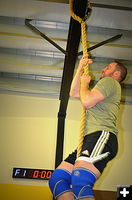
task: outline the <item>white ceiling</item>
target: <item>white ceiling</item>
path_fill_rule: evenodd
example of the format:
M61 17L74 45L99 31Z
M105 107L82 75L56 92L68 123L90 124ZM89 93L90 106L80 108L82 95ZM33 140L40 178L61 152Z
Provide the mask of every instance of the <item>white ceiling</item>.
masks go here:
M28 86L36 83L38 90L38 94L48 90L52 93L59 93L60 87L60 83L62 75L64 62L64 56L61 52L38 35L25 26L24 21L26 18L33 19L39 29L50 38L64 49L66 49L69 22L70 22L69 6L68 1L61 0L57 2L33 0L1 0L0 5L0 72L5 72L19 74L19 78L20 78L20 74L41 75L49 77L49 82L45 81L44 83L47 89L42 90L42 81L36 82L27 79L26 81L31 83L25 84L25 80L20 90L27 90L29 93L34 87L34 86L26 88ZM100 74L99 72L107 63L114 59L120 59L128 68L128 72L129 74L125 84L131 86L132 82L131 74L132 72L132 29L132 1L130 0L123 1L123 0L114 1L102 0L92 0L91 3L93 3L92 14L87 22L88 28L87 35L87 39L90 43L91 46L118 34L122 34L121 38L112 42L108 45L105 45L94 50L91 53L95 61L91 68L97 80ZM8 77L6 73L6 78L3 76L0 80L1 90L15 90L17 82L11 82L15 80ZM52 79L59 76L58 83ZM108 8L101 8L96 4L100 4ZM19 79L19 86L22 82L22 79ZM80 42L79 52L82 48ZM64 3L57 3L59 2L66 2ZM117 7L111 7L112 6L119 6ZM42 22L40 26L40 21ZM130 92L130 88L128 92Z

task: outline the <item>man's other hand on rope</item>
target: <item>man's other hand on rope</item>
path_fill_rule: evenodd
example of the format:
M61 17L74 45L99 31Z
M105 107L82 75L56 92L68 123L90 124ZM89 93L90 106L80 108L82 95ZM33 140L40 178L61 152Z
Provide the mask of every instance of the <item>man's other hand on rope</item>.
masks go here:
M87 66L89 65L87 64L92 64L93 63L92 59L90 59L88 58L88 54L84 56L83 56L80 61L79 64L77 71L78 71L82 73L84 73L84 67Z

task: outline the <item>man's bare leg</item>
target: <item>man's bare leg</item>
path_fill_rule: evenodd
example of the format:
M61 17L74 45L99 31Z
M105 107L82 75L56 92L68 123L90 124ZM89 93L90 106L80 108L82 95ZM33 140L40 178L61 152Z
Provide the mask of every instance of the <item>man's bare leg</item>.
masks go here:
M95 174L97 178L99 178L101 174L99 171L92 163L85 161L81 160L83 161L79 160L81 161L76 161L75 166L74 164L74 169L82 167L80 168L84 168L87 169L91 171Z
M63 161L57 168L58 169L64 169L70 172L71 174L73 170L73 168L74 166L71 164L67 162Z

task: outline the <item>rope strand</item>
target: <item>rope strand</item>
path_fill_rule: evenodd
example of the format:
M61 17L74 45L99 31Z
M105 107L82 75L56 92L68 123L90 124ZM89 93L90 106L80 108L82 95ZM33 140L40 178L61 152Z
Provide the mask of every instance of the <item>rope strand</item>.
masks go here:
M86 27L86 23L83 19L76 15L73 11L73 1L75 0L69 0L70 4L70 12L73 19L77 21L81 24L81 28L82 44L83 52L83 56L86 55L88 55L87 48L87 40ZM86 121L86 112L85 108L82 109L81 118L80 133L79 139L79 143L77 149L77 158L79 157L81 152L84 138L84 133ZM87 65L85 66L84 67L84 74L86 74L86 76L89 72L89 68L88 70L89 66ZM88 8L90 8L91 10L90 2L89 0L88 4ZM89 15L88 16L89 18Z

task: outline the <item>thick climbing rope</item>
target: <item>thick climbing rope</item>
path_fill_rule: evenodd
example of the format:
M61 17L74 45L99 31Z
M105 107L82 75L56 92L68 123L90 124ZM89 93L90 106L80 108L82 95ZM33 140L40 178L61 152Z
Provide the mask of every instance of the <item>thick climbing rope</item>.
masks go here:
M86 27L86 19L87 18L83 19L76 15L73 11L73 1L75 0L69 0L70 6L70 13L73 19L77 21L81 24L81 32L82 44L83 52L83 56L88 55L87 48L88 48L87 46L87 42ZM80 155L83 143L84 137L84 133L86 121L86 109L84 108L82 108L80 127L80 131L79 142L77 149L77 159ZM89 68L87 64L85 67L84 65L84 74L88 75L87 74L89 73L88 67ZM90 1L87 2L89 2L88 4L88 8L92 8L90 6ZM87 19L89 16L88 14Z

